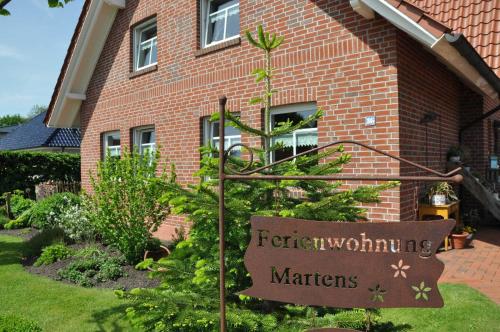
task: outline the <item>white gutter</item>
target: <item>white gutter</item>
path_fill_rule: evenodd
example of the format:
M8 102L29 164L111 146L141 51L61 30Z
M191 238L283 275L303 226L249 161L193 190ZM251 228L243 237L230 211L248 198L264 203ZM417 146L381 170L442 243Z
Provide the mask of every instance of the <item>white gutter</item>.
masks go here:
M474 66L471 65L468 60L461 55L446 39L444 33L441 37L436 37L400 11L391 5L385 0L351 0L350 2L353 9L361 15L365 17L374 17L374 13L378 14L431 50L438 58L442 62L453 72L467 83L471 88L480 93L496 100L498 99L498 94L495 90L485 79ZM370 9L373 13L369 13Z
M81 104L86 98L86 91L91 78L94 71L112 25L119 9L125 8L125 0L92 0L89 7L64 75L49 118L47 122L48 127L79 127L79 112Z

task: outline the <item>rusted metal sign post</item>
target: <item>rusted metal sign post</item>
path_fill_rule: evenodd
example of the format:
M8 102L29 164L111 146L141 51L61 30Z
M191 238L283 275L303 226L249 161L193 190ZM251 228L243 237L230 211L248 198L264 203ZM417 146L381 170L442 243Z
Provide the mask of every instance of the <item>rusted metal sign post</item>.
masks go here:
M368 223L323 222L280 218L253 217L251 221L252 227L252 238L245 257L245 264L253 279L253 286L241 293L265 299L299 304L341 307L363 307L367 308L390 307L439 307L444 304L437 288L437 281L445 266L434 257L441 241L453 228L455 221L451 220L430 222ZM226 180L252 181L257 180L315 180L336 181L343 180L366 181L438 181L461 182L460 168L444 174L356 141L339 141L327 144L259 168L251 169L253 158L252 150L243 144L235 144L225 150L225 125L226 96L219 99L219 228L220 270L220 331L226 331L225 271L224 186ZM294 176L252 175L303 155L340 144L356 145L427 172L433 176ZM239 146L248 149L251 158L246 168L240 171L230 170L231 174L225 173L225 163L231 150Z

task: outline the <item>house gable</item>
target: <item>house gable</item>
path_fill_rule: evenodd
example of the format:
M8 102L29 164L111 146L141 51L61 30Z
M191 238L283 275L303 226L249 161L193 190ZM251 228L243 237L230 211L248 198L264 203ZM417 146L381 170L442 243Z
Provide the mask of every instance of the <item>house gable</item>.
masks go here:
M86 91L114 20L119 9L125 8L125 0L86 0L69 48L56 86L49 107L45 122L49 127L79 127L79 109L81 104L86 98Z

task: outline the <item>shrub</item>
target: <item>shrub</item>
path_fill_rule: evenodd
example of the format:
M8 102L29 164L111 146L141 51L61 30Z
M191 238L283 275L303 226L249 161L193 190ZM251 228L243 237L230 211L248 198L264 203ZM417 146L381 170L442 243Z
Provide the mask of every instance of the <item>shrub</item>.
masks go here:
M76 254L77 259L66 267L58 271L58 275L62 278L70 281L84 287L92 287L98 282L103 282L111 280L115 280L124 275L123 266L126 261L122 256L114 256L107 252L98 249L94 247L83 249Z
M87 216L86 211L80 204L68 206L64 211L58 215L52 216L53 220L53 223L63 230L67 237L76 242L81 241L90 241L95 240L96 233L93 225Z
M23 317L15 315L5 315L1 314L0 317L0 332L41 332L42 330L36 323Z
M5 228L5 226L8 222L9 224L9 219L4 215L0 213L0 229Z
M13 218L17 218L23 213L32 207L35 203L33 200L24 197L24 193L20 190L15 190L12 194L10 200L10 205L11 213ZM2 196L5 197L5 194Z
M49 246L42 249L42 253L40 257L36 261L34 265L37 266L45 265L49 265L57 261L65 259L69 257L73 254L73 250L72 250L62 243L57 243L59 244L54 244Z
M24 219L19 218L17 219L8 221L4 226L5 229L16 229L23 228L28 226Z
M42 253L42 248L58 243L64 243L65 237L64 233L61 229L55 228L54 229L44 230L34 236L28 241L27 241L25 246L23 246L23 255L26 257L33 257L38 256Z
M38 202L24 214L20 217L27 218L28 224L39 229L49 229L57 226L57 218L72 205L76 205L80 203L80 197L71 193L57 193Z
M36 152L0 151L0 193L9 192L18 189L26 190L33 198L35 193L35 185L44 182L51 180L60 181L80 181L80 156L76 154L60 153Z
M120 159L109 157L98 164L97 177L91 176L91 182L93 190L93 195L89 196L88 213L89 218L98 233L107 244L112 244L121 251L129 262L134 263L140 260L154 232L164 220L168 213L168 203L157 203L162 194L168 181L165 170L158 177L156 173L159 157L158 152L152 156L142 156L135 152L124 151Z

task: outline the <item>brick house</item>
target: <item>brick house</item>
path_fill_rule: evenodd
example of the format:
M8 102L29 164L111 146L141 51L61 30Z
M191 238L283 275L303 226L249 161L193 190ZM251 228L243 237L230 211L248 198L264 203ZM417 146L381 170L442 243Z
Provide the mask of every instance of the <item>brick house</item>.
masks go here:
M252 69L263 66L262 54L242 38L244 31L261 24L285 37L285 43L274 55L275 78L274 85L279 92L274 100L273 119L299 118L321 106L326 115L314 126L296 133L286 141L287 148L274 158L340 139L354 139L441 171L446 168L446 153L450 146L459 144L459 129L498 105L500 62L500 9L496 1L484 1L430 0L298 0L276 1L252 0L170 0L86 0L50 103L46 124L55 127L81 127L82 180L85 188L89 186L88 175L107 148L118 155L121 148L135 144L143 151L160 146L162 157L176 164L179 180L185 183L196 181L192 176L199 166L199 145L217 140L214 129L217 125L206 121L207 117L218 110L218 96L226 94L230 111L238 112L245 121L255 126L262 126L261 111L247 102L259 89L250 73ZM369 207L368 217L373 220L414 220L420 184L405 183L398 189L385 193L382 203ZM419 174L414 169L356 148L350 148L353 158L345 173L406 175ZM463 133L464 144L473 148L473 167L484 169L489 155L495 151L493 116ZM227 134L232 142L252 143L246 136L231 130ZM169 220L162 229L162 236L167 237L179 220Z

